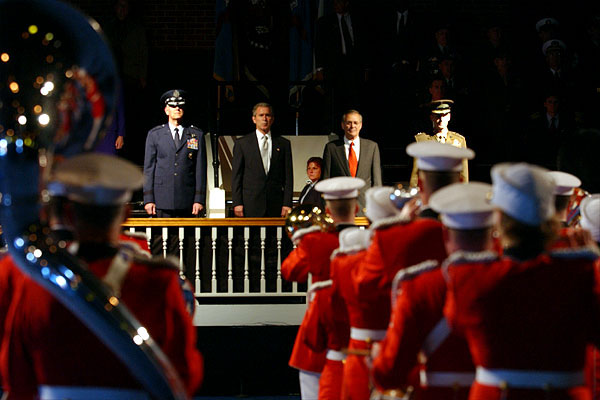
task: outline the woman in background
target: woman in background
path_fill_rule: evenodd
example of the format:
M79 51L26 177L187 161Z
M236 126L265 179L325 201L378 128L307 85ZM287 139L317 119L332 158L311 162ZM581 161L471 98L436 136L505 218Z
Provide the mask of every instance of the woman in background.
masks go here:
M310 157L307 162L307 174L308 178L307 183L300 193L299 200L299 204L312 204L317 206L324 210L324 201L321 196L321 193L314 189L315 184L321 179L322 164L323 160L321 157Z

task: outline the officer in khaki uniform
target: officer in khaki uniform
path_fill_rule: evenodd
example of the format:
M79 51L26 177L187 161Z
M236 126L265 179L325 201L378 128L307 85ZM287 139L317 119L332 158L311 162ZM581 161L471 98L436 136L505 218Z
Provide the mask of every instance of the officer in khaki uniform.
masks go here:
M429 141L436 141L442 143L447 143L460 148L466 148L467 146L465 137L456 132L448 130L448 124L451 118L451 106L454 102L451 100L435 100L430 103L431 110L430 117L432 123L432 135L422 132L418 133L415 137L416 142ZM416 159L415 158L410 181L410 187L418 187L418 171ZM468 162L464 158L463 167L460 176L461 182L468 182Z

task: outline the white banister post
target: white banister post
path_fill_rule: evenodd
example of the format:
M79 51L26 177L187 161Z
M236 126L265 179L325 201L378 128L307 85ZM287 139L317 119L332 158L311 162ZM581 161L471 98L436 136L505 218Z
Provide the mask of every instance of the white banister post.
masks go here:
M152 239L152 228L150 227L146 227L146 232L147 244L150 251L152 254L152 249L151 245Z
M198 295L201 291L200 265L200 249L201 227L195 227L195 284L195 291Z
M180 275L185 278L184 268L187 268L187 266L184 266L184 227L179 227L178 230L179 255L179 259Z
M294 293L298 293L298 285L297 281L293 281L292 284L292 292ZM297 248L296 244L293 244L292 252L293 251Z
M217 275L216 271L217 265L216 244L217 240L217 227L212 227L211 231L212 253L212 269L211 290L212 294L217 292Z
M163 227L162 230L162 239L163 257L165 258L167 257L167 253L168 233L168 229L167 227Z
M282 236L282 227L278 227L276 228L277 236L277 287L276 292L281 294L282 290L282 286L281 265L281 258Z
M233 256L232 252L233 232L233 227L228 227L228 293L233 293L233 278L232 269L233 259L232 261Z
M261 255L261 259L260 282L260 292L265 294L266 290L266 286L265 265L265 243L266 233L266 229L264 226L260 228L260 239Z
M249 293L250 289L249 280L249 241L250 231L249 227L244 227L244 293Z

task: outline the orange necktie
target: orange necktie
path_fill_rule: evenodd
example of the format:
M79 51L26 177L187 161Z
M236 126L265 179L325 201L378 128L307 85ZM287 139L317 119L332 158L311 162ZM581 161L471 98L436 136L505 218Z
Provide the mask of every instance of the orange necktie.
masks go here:
M356 177L357 169L357 160L356 155L353 149L353 142L350 143L348 159L350 173L352 177Z

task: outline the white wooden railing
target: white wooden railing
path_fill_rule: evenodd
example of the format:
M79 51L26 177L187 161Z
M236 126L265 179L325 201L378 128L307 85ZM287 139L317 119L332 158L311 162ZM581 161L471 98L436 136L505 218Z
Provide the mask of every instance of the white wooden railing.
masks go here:
M180 272L186 275L193 285L195 296L198 302L197 312L194 319L196 325L208 326L221 325L292 325L299 324L306 309L306 285L286 282L281 275L281 264L286 255L283 250L286 246L290 251L292 246L284 230L285 219L279 218L129 218L123 225L124 230L145 233L149 248L152 246L152 238L158 236L162 239L162 249L157 249L164 256L168 255L169 234L177 236ZM266 273L266 250L273 254L273 249L267 249L267 229L274 230L275 239L270 241L275 247L276 263L275 282ZM252 252L260 254L260 265L259 282L254 281L255 288L251 291L250 261ZM234 270L243 269L243 283L234 281ZM226 258L218 254L219 241L226 248ZM251 228L258 231L258 239L251 240ZM238 230L242 230L237 242L238 248L233 248ZM185 265L186 258L195 260L194 265ZM367 225L366 219L362 218L357 221L359 225ZM186 248L185 243L193 243L193 249ZM252 244L259 245L260 249L252 248ZM157 253L156 238L153 251ZM233 264L237 261L243 263L243 266ZM225 277L226 284L218 277ZM193 235L193 241L185 236ZM244 257L235 257L236 252ZM190 251L195 255L191 258Z

